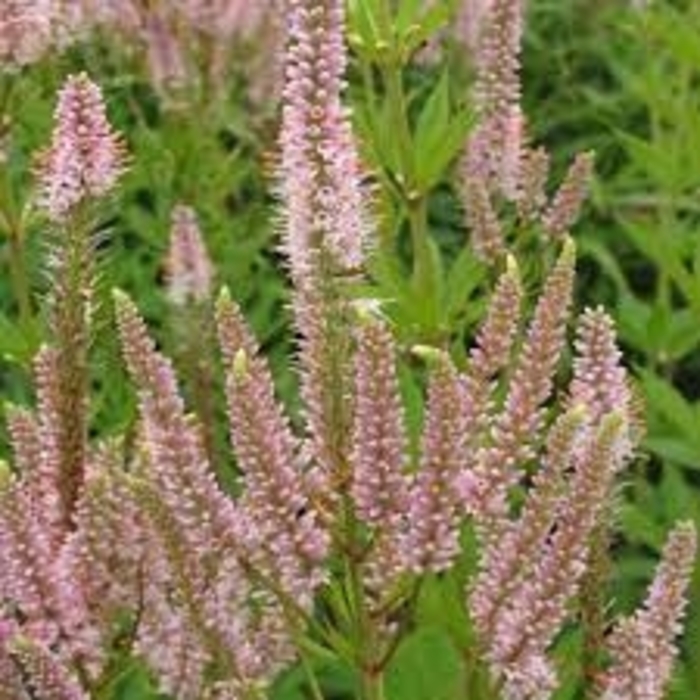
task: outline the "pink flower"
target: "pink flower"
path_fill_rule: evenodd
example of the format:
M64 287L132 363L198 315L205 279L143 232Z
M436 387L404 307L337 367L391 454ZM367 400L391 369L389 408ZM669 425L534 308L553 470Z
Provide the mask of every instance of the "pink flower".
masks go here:
M0 71L17 69L38 60L51 44L51 0L4 0L0 13Z
M528 498L522 517L491 540L487 547L486 566L478 580L470 601L493 675L505 681L505 696L517 700L548 696L556 686L556 677L545 653L568 614L567 603L576 593L586 568L591 536L604 510L620 460L619 440L624 439L624 422L619 415L609 414L587 440L583 450L576 450L571 438L576 436L568 428L563 432L564 464L551 466L559 470L573 460L574 470L567 488L561 483L561 496L557 496L557 483L548 480L556 474L551 473L541 480Z
M115 133L107 120L105 106L100 88L83 73L69 77L61 90L54 118L55 124L51 145L40 157L38 175L40 204L54 221L62 221L80 205L89 200L102 197L110 192L125 169L125 151L120 137Z
M318 514L310 501L301 458L299 441L292 432L287 417L275 398L272 377L267 363L261 355L240 311L227 294L221 296L217 308L217 318L220 342L228 368L226 379L226 396L233 444L244 487L241 504L250 523L258 529L260 544L254 556L255 561L301 606L306 607L311 604L315 590L325 577L321 565L328 553L329 537L319 522Z
M522 0L492 0L487 8L482 9L483 16L479 23L475 61L477 72L474 96L479 121L470 139L464 165L465 177L468 181L480 181L487 185L490 191L498 191L511 200L517 200L524 140L524 120L520 106L521 87L520 78L520 57L524 9Z
M172 210L172 223L170 235L170 243L166 263L168 296L174 305L183 306L190 302L198 303L206 301L211 295L214 271L199 228L195 211L189 207L178 205Z
M545 232L552 238L560 238L569 233L571 227L578 219L581 207L586 198L592 177L594 165L594 158L592 153L579 153L575 158L557 192L542 217L542 222Z
M357 334L357 349L355 355L355 407L352 434L352 493L357 513L362 520L373 528L395 531L407 507L408 497L407 483L403 473L407 448L396 366L396 352L393 339L388 329L378 321L369 319L362 322Z
M481 520L499 519L508 511L508 492L521 476L521 465L533 456L533 445L542 426L544 417L544 405L553 389L553 379L565 342L566 324L572 299L575 259L574 244L568 239L559 258L548 278L545 288L538 302L523 345L514 365L503 407L493 420L488 441L478 451L476 468L484 489L475 515Z
M610 637L608 646L612 659L612 665L602 682L602 700L662 700L671 673L673 662L677 654L675 639L679 633L687 602L687 591L694 566L697 546L697 537L695 527L691 521L678 524L669 537L662 554L662 559L643 605L634 615L618 622Z
M325 250L339 268L356 269L362 264L368 226L360 180L361 176L358 156L347 111L340 100L348 54L344 42L345 9L341 0L314 2L307 0L290 0L287 5L287 46L282 118L281 143L282 154L279 187L283 208L283 246L289 258L294 280L302 279L308 268L312 251Z
M462 41L472 52L477 51L479 46L480 40L489 11L495 0L462 0L458 12L455 25L455 34L458 40Z
M464 472L467 458L466 441L468 434L466 397L461 378L449 358L440 352L431 373L425 422L421 442L421 459L410 494L407 518L407 531L402 543L405 568L418 573L444 571L450 567L459 551L459 529L462 510L456 481Z

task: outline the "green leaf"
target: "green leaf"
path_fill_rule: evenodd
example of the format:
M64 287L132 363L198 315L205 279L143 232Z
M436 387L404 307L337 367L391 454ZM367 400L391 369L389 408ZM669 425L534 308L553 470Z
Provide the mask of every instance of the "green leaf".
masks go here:
M429 151L436 147L446 128L450 117L450 83L449 72L445 69L425 104L418 118L416 129L416 145L420 155L425 155L423 151Z
M5 314L0 314L0 358L10 362L22 365L27 365L38 349L41 339L41 331L38 321L34 322L30 327L25 329L18 323L11 321Z
M700 451L696 446L681 438L660 435L658 436L650 436L644 442L644 446L649 450L672 463L697 470L700 470Z
M674 361L680 360L697 348L700 343L700 323L694 310L682 309L671 314L665 336L663 349L669 360Z
M468 648L475 643L471 622L466 608L464 592L465 588L465 578L455 569L450 574L443 577L427 577L421 586L416 615L417 622L427 628L435 627L441 629L453 640L453 644L462 648Z
M418 118L415 137L416 151L416 174L419 187L425 192L439 182L447 167L463 150L466 138L473 123L473 115L470 110L463 109L453 115L451 109L449 71L445 70L426 102Z
M134 665L122 674L112 685L111 700L167 700L168 696L157 692L150 680L149 676L141 666Z
M470 300L476 289L481 285L485 278L486 270L483 264L477 259L469 246L463 246L457 259L451 267L448 274L445 291L445 302L446 312L450 323L465 314L470 306Z
M410 635L400 646L388 670L386 680L386 700L452 700L459 696L462 667L460 656L447 634L439 629L433 628L423 628Z
M376 8L377 0L350 0L348 8L348 16L352 42L355 48L363 53L370 60L376 58L375 54L376 44L380 37L380 29L377 21Z
M631 541L640 543L658 551L663 545L665 534L665 529L663 525L644 508L632 503L625 503L621 509L620 516L620 520L622 528L626 535Z
M697 435L699 425L698 416L692 405L668 382L647 370L642 370L641 375L642 384L648 400L649 409L658 413L672 426L689 438Z

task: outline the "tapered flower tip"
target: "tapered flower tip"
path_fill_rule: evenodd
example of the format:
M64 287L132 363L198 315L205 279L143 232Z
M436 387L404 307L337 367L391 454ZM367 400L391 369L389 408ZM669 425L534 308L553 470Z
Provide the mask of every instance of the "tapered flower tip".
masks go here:
M225 285L220 289L216 302L216 307L217 311L226 306L232 303L232 295L229 287Z
M429 366L433 366L443 361L447 358L447 353L439 348L432 346L418 344L411 347L411 354L424 362Z
M114 305L117 310L123 309L129 307L133 305L132 301L128 294L120 288L114 287L111 292Z
M662 558L643 604L631 617L621 619L611 634L607 645L613 662L603 679L602 700L618 700L630 698L649 700L661 700L665 695L665 690L672 673L673 664L678 652L676 641L687 606L687 595L697 555L697 537L695 525L690 521L679 523L670 534L663 550Z
M9 464L6 460L0 460L0 495L5 492L7 488L10 484L12 480L12 471Z
M351 306L360 324L366 324L385 319L382 309L383 304L383 300L375 298L361 298L353 301Z
M69 76L60 92L54 118L54 127L51 143L47 150L40 154L37 175L39 190L39 203L53 221L62 221L82 203L104 196L113 189L126 167L125 149L121 138L112 128L107 119L105 106L101 90L85 73Z
M515 257L515 256L509 253L506 257L506 273L511 277L520 280L520 273L519 266Z
M562 261L573 264L575 262L577 251L576 244L573 238L569 236L565 236L564 239L561 256L562 257Z
M549 236L555 239L566 234L578 218L582 205L586 198L594 173L595 155L591 152L577 154L561 186L547 209L544 213L542 221L544 229Z
M210 298L213 278L213 267L204 243L194 210L187 206L179 205L173 208L169 248L166 261L167 289L170 300L177 306L183 306L190 302L200 303Z
M236 380L242 380L248 375L249 367L249 358L244 348L240 348L235 355L232 368L233 375Z

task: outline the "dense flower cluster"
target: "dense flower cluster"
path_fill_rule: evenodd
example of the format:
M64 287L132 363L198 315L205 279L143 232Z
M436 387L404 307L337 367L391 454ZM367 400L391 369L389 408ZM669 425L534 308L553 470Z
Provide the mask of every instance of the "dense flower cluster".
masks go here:
M349 322L348 307L343 298L342 281L360 269L363 263L369 229L358 154L347 110L341 101L347 57L344 39L345 3L340 0L328 0L310 5L303 0L291 0L287 5L286 44L278 184L282 210L282 243L294 285L293 303L296 327L300 335L301 394L304 400L308 429L307 449L317 468L319 482L325 481L326 496L334 489L328 488L328 480L347 478L338 473L340 465L349 459L348 435L350 420L347 408L351 382L347 327Z
M203 241L196 214L190 207L179 205L174 208L171 216L172 222L168 254L165 262L168 296L175 306L181 307L191 303L202 303L211 297L213 281L213 267Z
M618 622L610 637L608 646L613 660L612 666L603 680L603 700L616 700L620 698L661 698L677 652L672 640L680 631L680 622L686 604L685 591L695 563L696 543L696 532L692 522L678 524L670 535L663 551L661 563L642 607L632 616Z
M37 61L45 54L54 49L61 49L79 37L87 24L86 8L82 0L4 0L0 5L0 72L11 72Z
M242 0L166 0L156 3L149 3L138 0L82 0L89 8L93 24L111 34L118 33L129 47L144 55L150 77L156 89L165 95L173 89L193 87L200 83L218 83L227 70L232 50L239 41L255 36L260 40L268 33L274 31L272 14L273 0L246 1Z
M50 0L36 2L32 0L9 0L3 3L0 18L0 70L12 70L35 61L48 49L51 39L50 8L51 4Z
M475 250L482 259L493 263L502 257L508 248L503 226L498 213L504 201L514 203L522 227L535 225L548 239L563 239L578 217L580 208L586 196L593 169L593 155L588 153L579 154L574 160L559 189L550 200L546 192L549 173L549 157L545 149L531 147L525 118L521 105L520 54L524 20L524 2L515 0L465 2L457 21L467 22L464 39L472 48L477 78L472 92L477 114L477 124L469 139L462 163L462 178L461 187L467 223Z
M55 128L51 145L41 156L38 176L40 192L40 204L54 221L59 221L65 218L80 205L91 199L102 197L112 189L123 172L125 165L124 149L120 137L116 134L107 120L105 106L100 88L91 81L85 73L69 77L60 93L55 115Z
M343 3L338 0L324 0L309 9L303 0L291 0L288 9L288 43L282 111L280 193L284 205L283 244L289 258L293 278L300 283L309 270L309 254L316 249L324 249L331 255L334 264L343 269L356 269L362 264L368 229L359 181L361 174L348 114L341 100L347 54L343 39L344 23Z

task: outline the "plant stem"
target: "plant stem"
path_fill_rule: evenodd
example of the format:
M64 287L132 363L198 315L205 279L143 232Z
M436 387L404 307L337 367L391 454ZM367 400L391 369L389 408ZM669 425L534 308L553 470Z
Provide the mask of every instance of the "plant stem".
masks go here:
M362 696L362 700L385 700L383 673L380 671L372 669L364 669L362 675L362 684L361 688Z
M349 558L348 565L348 570L353 598L353 610L355 614L355 637L357 661L361 687L361 700L384 700L384 684L383 669L380 658L381 654L378 648L377 631L368 610L359 561ZM353 534L356 530L353 522L352 526Z
M9 262L12 288L19 312L21 326L25 329L29 327L33 314L32 310L31 297L24 251L24 237L20 227L14 223L10 223L8 232L9 250Z
M13 295L19 311L20 321L23 328L27 329L32 317L32 306L24 253L24 231L16 211L17 208L13 200L9 169L5 158L9 158L9 154L2 153L3 143L9 134L11 123L9 119L9 114L14 82L10 77L0 81L0 171L2 175L2 192L0 192L0 222L6 230L9 243L9 257L10 273Z
M429 257L431 253L429 245L427 226L427 203L425 197L421 197L409 203L409 217L413 254L413 284L417 290L426 290L432 282L430 275Z
M323 694L311 664L305 652L299 647L299 657L306 676L309 683L309 687L313 700L324 700Z
M591 700L598 696L598 681L603 669L603 655L607 625L606 604L606 596L610 575L610 565L609 551L610 537L609 532L612 507L608 502L605 514L593 534L588 560L587 571L582 580L580 597L581 605L581 620L583 631L583 659L582 663L585 684L585 698Z
M386 88L391 118L392 130L396 135L398 146L399 171L397 178L402 189L403 199L408 212L413 254L413 283L417 289L424 289L428 279L429 266L428 261L430 253L428 244L427 223L427 208L426 193L419 188L416 175L415 150L409 119L403 82L402 69L398 56L392 54L383 65L382 73Z
M50 302L50 329L57 356L57 385L60 421L57 430L61 477L61 503L66 525L73 527L72 518L83 480L87 446L89 369L88 364L94 268L89 219L84 211L77 211L60 230L54 231L52 283Z

